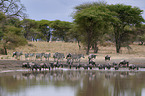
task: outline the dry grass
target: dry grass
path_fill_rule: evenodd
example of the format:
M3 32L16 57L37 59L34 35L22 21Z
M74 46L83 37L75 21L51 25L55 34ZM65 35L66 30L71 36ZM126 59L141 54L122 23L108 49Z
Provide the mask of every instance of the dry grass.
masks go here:
M29 42L28 45L21 47L20 47L15 50L19 51L23 51L23 53L43 53L41 52L48 53L53 53L58 52L66 54L71 53L85 53L85 51L83 50L79 50L79 48L77 44L78 43L71 43L57 42L48 42L50 43L46 42Z
M77 43L73 43L57 42L42 42L38 41L40 42L29 42L28 45L19 47L14 50L8 50L8 55L6 56L2 55L1 54L0 59L12 59L12 52L17 51L21 51L25 54L26 53L41 53L41 52L54 54L56 52L64 53L65 55L69 53L80 53L85 54L85 51L83 47L82 46L80 50ZM123 48L121 49L121 53L119 54L116 53L116 50L114 45L106 46L107 47L99 46L99 52L97 53L98 57L96 58L100 59L103 58L104 60L104 56L108 54L109 55L110 55L112 59L127 58L135 58L133 57L140 58L144 58L145 56L145 48L144 44L143 46L135 44L131 45L129 45L133 48L130 50L126 49L128 48ZM85 59L87 59L86 57ZM92 51L91 52L92 54ZM24 59L24 56L23 57Z

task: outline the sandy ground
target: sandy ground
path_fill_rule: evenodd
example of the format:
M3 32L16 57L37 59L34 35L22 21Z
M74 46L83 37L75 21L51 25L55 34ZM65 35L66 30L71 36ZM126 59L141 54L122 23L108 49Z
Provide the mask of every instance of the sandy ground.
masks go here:
M95 64L104 64L108 63L112 64L114 62L118 63L122 60L126 60L129 61L129 64L135 64L142 67L145 67L145 57L135 57L130 55L126 56L112 56L110 61L106 61L104 60L104 56L102 55L103 56L99 56L95 59L93 60L97 63ZM38 60L34 61L36 60L32 61L28 60L18 60L14 59L16 60L6 59L8 60L1 59L0 62L0 71L7 70L14 70L23 69L22 66L23 63L26 62L37 62L35 63L39 64L43 62L48 63L48 61L42 60L43 61ZM81 62L85 63L89 63L87 61L87 57L82 59L81 58ZM51 57L50 62L53 62L53 58L52 59ZM64 64L66 61L67 60L63 60Z

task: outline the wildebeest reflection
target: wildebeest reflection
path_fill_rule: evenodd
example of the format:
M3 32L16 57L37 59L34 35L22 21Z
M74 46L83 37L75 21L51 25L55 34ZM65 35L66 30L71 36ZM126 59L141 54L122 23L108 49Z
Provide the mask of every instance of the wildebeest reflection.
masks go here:
M45 78L47 80L53 80L54 82L57 81L63 81L63 82L68 80L70 81L74 81L82 79L87 77L90 79L88 80L93 80L104 77L107 79L116 78L116 77L119 78L128 78L126 77L131 76L139 73L135 72L132 71L132 72L127 71L123 72L105 72L99 71L101 72L97 71L69 71L57 70L53 71L55 70L52 71L44 71L38 72L40 71L30 72L26 72L22 73L22 76L18 76L20 79L20 77L26 79L32 79L37 78L37 80L42 80L42 78Z

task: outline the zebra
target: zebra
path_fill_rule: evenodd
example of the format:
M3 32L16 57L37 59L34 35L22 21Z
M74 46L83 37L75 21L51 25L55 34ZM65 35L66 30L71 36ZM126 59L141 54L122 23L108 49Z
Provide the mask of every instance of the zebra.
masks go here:
M49 61L49 59L51 56L50 52L49 54L44 54L44 58Z
M26 53L25 56L25 60L27 60L29 56L29 53Z
M30 61L30 58L31 58L32 61L32 57L34 57L35 55L34 53L27 53L25 54L25 60L27 60L28 57ZM29 57L31 57L29 58Z
M85 58L84 55L85 54L72 54L72 61L74 62L75 61L80 63L80 58Z
M21 55L21 60L22 58L23 53L21 52L16 52L18 51L14 52L13 51L13 56L12 57L16 56L16 58L17 60L19 56L19 60Z
M65 57L63 53L60 53L56 52L53 56L54 60L54 62L57 61L58 63L59 59L61 63L61 59L62 61Z
M32 61L34 59L32 57L36 56L35 55L35 53L29 53L29 57L30 57Z
M45 53L36 53L36 55L35 62L37 58L38 60L40 57L41 62L42 60L42 55L43 57Z

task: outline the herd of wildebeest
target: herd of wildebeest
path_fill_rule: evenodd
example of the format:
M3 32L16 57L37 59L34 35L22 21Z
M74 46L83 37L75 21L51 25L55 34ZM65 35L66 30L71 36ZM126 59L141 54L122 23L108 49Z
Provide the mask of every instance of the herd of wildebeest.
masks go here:
M40 69L38 70L44 69L42 70L46 69L53 70L53 68L69 68L69 69L73 68L78 69L82 68L85 69L89 69L98 68L99 70L101 69L105 69L103 70L107 69L110 70L108 69L115 68L113 69L118 70L120 68L128 68L130 70L139 70L139 66L138 66L134 64L128 64L130 63L126 60L122 60L118 63L114 62L111 64L108 62L105 64L96 64L96 62L94 62L94 58L95 59L97 55L93 54L90 54L88 57L88 62L82 63L84 62L80 62L81 58L85 58L83 54L72 54L70 53L65 56L63 53L61 53L57 52L53 54L53 57L54 61L49 62L49 59L51 56L51 54L39 53L33 54L35 53L29 53L25 54L25 58L27 61L29 57L29 61L31 57L35 57L35 61L39 59L40 60L42 60L42 58L46 58L44 59L48 61L47 63L36 64L38 63L32 62L26 62L22 64L23 69L24 68L28 68L32 70L36 70ZM16 56L16 58L17 58L23 55L23 53L21 52L13 52L13 57ZM110 61L111 57L112 56L106 55L104 59L106 61ZM65 57L66 61L64 62L63 60Z

